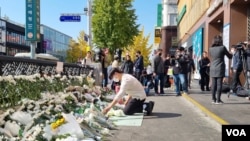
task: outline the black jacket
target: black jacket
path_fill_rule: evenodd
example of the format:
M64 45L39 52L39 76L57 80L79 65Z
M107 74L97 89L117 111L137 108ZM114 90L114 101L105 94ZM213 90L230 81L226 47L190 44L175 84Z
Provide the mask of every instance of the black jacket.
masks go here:
M209 48L209 52L211 57L210 72L210 77L224 77L225 75L226 69L225 60L224 62L224 57L227 56L230 60L232 57L232 53L231 55L225 46L214 46Z
M153 72L157 74L164 73L165 71L164 62L161 56L157 55L154 57L153 66Z
M250 48L246 49L245 53L246 61L246 70L249 71L250 71Z
M210 68L208 65L210 62L209 58L202 58L199 62L199 66L200 70L199 70L201 74L203 73L207 73L205 72L209 73L209 71L208 71Z
M144 70L143 56L139 56L135 61L134 65L136 73L137 72L142 72L143 68Z
M121 67L121 69L124 73L133 74L133 69L134 65L132 61L130 60L126 60Z
M180 54L176 56L175 65L176 66L173 66L174 75L175 74L179 74L177 73L183 74L187 74L188 72L188 63L190 60L189 56L186 54Z

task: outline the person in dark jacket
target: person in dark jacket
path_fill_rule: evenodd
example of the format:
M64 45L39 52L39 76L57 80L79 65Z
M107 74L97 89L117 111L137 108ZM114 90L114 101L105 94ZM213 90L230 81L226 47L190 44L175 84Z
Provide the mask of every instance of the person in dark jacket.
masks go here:
M189 57L186 53L185 55L185 51L183 47L179 47L176 51L175 60L173 65L173 75L175 87L175 89L177 96L181 96L180 87L182 87L183 93L184 94L188 94L188 88L186 84L186 77L188 68Z
M142 56L140 51L137 51L136 54L137 59L136 59L134 63L135 72L135 76L139 81L140 79L140 77L144 68L143 57L144 56Z
M164 61L165 73L165 77L164 86L166 87L170 87L171 86L170 82L169 78L170 80L170 77L167 72L168 72L168 70L170 67L170 61L171 57L170 54L167 54L167 55Z
M131 59L130 55L126 55L125 61L124 62L122 66L121 65L121 70L125 73L133 75L133 70L134 64Z
M245 64L246 62L245 67L244 69L247 69L243 71L246 71L247 73L246 85L248 90L250 87L250 39L247 44L246 42L245 48L244 46L245 50L245 62L246 60Z
M237 47L238 46L233 45L231 48L231 52L233 55L231 65L232 77L231 89L234 94L236 94L237 88L238 85L242 86L240 80L240 75L243 70L243 63L242 58L243 60L242 56L243 54L242 50L238 50Z
M201 79L200 80L200 86L202 91L204 91L205 90L205 86L207 91L210 91L209 86L209 80L210 82L209 75L209 71L210 59L208 57L207 52L204 51L203 54L202 58L199 62L199 66L200 70L199 69Z
M211 58L210 71L210 76L212 79L212 103L215 104L222 104L223 102L221 99L222 82L224 77L225 77L226 68L224 58L226 56L231 59L232 58L232 54L230 54L226 47L223 44L222 37L218 35L216 35L213 40L212 46L209 49L209 53Z
M165 70L164 65L164 61L161 55L162 55L162 49L158 49L157 51L157 55L154 57L153 64L153 75L155 79L155 93L158 94L164 94L164 76ZM158 86L160 80L160 93L158 90Z

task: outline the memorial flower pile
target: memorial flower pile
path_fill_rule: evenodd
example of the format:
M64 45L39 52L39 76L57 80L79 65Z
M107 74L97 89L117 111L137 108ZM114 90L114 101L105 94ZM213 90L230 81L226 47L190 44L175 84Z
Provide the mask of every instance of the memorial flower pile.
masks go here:
M117 127L107 118L107 115L103 115L101 111L112 99L113 92L94 85L94 79L88 76L62 76L58 75L54 76L41 76L37 74L30 76L10 76L0 77L0 85L1 89L0 98L1 113L0 116L0 141L7 141L61 141L65 140L70 141L82 141L86 140L90 141L103 140L113 135L111 131ZM119 110L119 106L114 109L111 110Z

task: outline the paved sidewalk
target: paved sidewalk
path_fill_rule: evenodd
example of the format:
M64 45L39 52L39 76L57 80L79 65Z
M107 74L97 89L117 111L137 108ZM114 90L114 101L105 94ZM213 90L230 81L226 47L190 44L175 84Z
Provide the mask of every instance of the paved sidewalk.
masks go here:
M166 96L149 96L146 101L151 100L155 101L155 104L152 116L144 116L142 126L138 127L128 127L124 126L119 128L118 130L114 131L114 136L109 138L112 141L185 141L221 141L221 129L220 125L209 118L204 114L199 111L193 104L188 101L183 97L177 97L172 92Z
M216 105L212 104L211 95L211 91L206 91L202 92L199 87L197 80L193 80L192 89L189 90L190 95L185 95L178 97L175 96L173 89L165 89L165 95L161 96L151 96L147 97L147 101L151 100L155 101L155 105L152 116L145 116L141 127L119 127L119 130L114 131L114 136L109 138L110 140L115 141L142 141L140 140L149 141L179 141L183 140L188 141L221 141L221 124L250 124L250 101L244 98L235 96L230 96L230 98L227 97L227 94L223 94L222 97L224 104L220 105Z
M204 91L202 92L199 87L198 82L197 80L194 80L192 86L190 90L190 94L183 97L192 102L194 104L206 114L221 124L250 124L250 100L246 99L246 98L234 96L232 94L228 99L227 94L223 93L221 98L224 103L224 104L219 105L211 104L212 100L211 91Z

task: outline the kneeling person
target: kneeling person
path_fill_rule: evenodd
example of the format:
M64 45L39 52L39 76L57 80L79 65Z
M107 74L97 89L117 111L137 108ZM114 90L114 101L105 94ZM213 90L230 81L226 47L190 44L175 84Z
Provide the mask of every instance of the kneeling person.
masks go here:
M113 80L115 82L119 82L120 80L120 87L119 91L116 95L112 102L103 110L104 115L105 114L126 94L128 95L128 97L125 102L124 114L128 115L132 115L135 113L142 113L144 109L143 110L143 106L147 112L147 115L149 115L153 112L152 111L154 104L154 102L150 101L148 103L144 103L146 99L146 94L143 85L133 76L132 75L123 73L122 71L117 68L113 68L109 73L109 79ZM145 108L144 104L145 105L147 106Z

